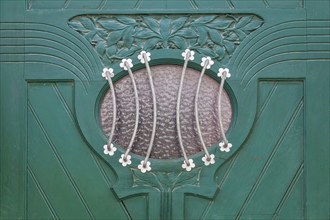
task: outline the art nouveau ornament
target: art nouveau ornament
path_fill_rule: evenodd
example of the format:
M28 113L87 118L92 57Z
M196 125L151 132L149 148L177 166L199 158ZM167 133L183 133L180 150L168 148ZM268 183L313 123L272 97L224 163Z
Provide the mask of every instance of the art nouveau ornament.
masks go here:
M152 98L153 116L151 136L148 148L144 158L137 167L142 173L150 172L152 168L149 160L153 147L157 124L157 103L155 90L152 75L149 64L151 60L151 52L141 51L137 57L140 61L146 67ZM188 158L185 147L182 140L180 120L181 110L180 110L182 90L188 62L194 60L195 52L189 49L187 49L181 54L184 60L177 98L176 109L176 126L177 134L183 160L182 168L186 171L190 171L197 166L196 165L192 158ZM198 104L201 84L206 70L211 68L214 62L210 57L203 57L200 64L202 68L199 78L196 91L195 98L194 113L197 132L202 148L205 154L202 160L205 166L208 166L216 163L215 154L210 154L204 141L200 126ZM131 59L122 59L120 66L123 70L128 71L133 87L135 99L135 121L133 133L129 143L124 154L121 155L119 162L125 167L132 164L130 153L132 149L134 140L135 140L139 124L139 98L134 76L131 70L133 64ZM225 80L231 76L228 68L220 68L217 75L221 78L218 100L218 113L219 127L221 132L222 140L219 144L221 152L229 152L232 144L228 142L222 123L221 104L221 97ZM112 81L114 74L113 69L104 67L102 75L106 80L108 80L112 95L113 105L113 118L112 129L108 140L108 144L104 145L104 153L113 156L117 148L113 145L112 141L116 124L116 104L115 93Z

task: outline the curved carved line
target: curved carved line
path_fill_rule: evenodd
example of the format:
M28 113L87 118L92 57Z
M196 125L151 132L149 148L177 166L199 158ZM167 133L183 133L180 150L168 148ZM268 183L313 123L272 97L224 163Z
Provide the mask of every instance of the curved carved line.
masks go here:
M37 40L42 39L46 41L52 42L64 47L68 49L74 53L81 58L81 59L86 65L86 67L84 67L87 77L88 77L88 72L86 68L87 67L91 73L92 71L92 69L91 68L83 57L73 49L69 47L68 46L67 44L63 44L62 42L55 40L49 37L48 39L47 36L43 37L39 35L38 37L32 37L34 36L30 34L30 38L29 35L29 33L27 32L25 37L0 37L1 38L20 39L24 40L25 39L33 39ZM38 32L45 33L58 37L62 37L60 38L68 41L69 41L69 40L61 36L54 34L51 32L46 32L41 30L31 29L24 29L27 31L33 31ZM76 46L77 50L81 48L74 44L70 41L72 44ZM11 31L16 31L11 29L6 29L4 30ZM17 46L24 46L29 44L24 44L26 45L14 45ZM66 54L68 53L66 53L58 49L60 51ZM74 59L76 59L72 57L74 56L68 55ZM83 64L79 62L82 66L84 66ZM52 47L52 48L56 49L53 47ZM33 46L35 45L30 45ZM51 46L46 46L49 47ZM40 46L42 46L41 44ZM90 62L89 64L91 64Z
M60 67L70 72L78 78L79 78L77 74L68 68L64 66L59 64L46 61L34 60L29 60L27 59L23 62L28 63L40 63L44 64L43 63L52 65ZM83 82L82 84L83 86L85 91L87 91L86 85Z
M77 59L70 55L54 47L49 46L35 45L26 45L25 48L29 48L30 47L34 49L34 48L39 47L50 49L50 48L52 49L48 51L50 52L52 50L58 51L58 52L63 54L65 56L61 57L61 60L66 60L68 59L64 59L67 55L69 60L70 58L79 64L80 65L75 66L73 61L72 63L68 61L71 65L78 69L79 69L80 73L81 72L85 79L89 79L85 76L88 76L87 71ZM32 53L39 54L44 54L51 55L51 54L39 52L34 52ZM30 51L28 51L25 53L26 55L31 54ZM58 57L59 56L53 55L56 57ZM85 72L86 74L86 75L82 73Z
M260 60L263 60L267 58L268 57L264 58L266 54L268 54L273 51L284 46L295 45L306 45L306 43L309 44L325 44L329 42L310 42L306 41L305 34L302 35L292 35L284 37L279 38L275 40L270 39L270 41L266 44L265 44L261 47L259 47L255 53L258 53L256 52L261 51L257 56L251 56L246 59L243 63L249 63L248 66L246 66L244 70L241 71L239 67L237 71L240 72L240 70L243 74L243 78L242 76L241 82L241 84L246 77L249 71L245 72L248 68L248 71L250 67L255 65L255 63L259 63ZM285 39L292 38L295 37L299 39L298 37L302 37L302 42L298 43L290 43L278 45L273 45L273 46L270 50L266 50L268 51L264 53L263 54L262 49L265 47L276 42L278 42L284 40L285 42L289 42ZM320 36L329 38L330 35L319 34L315 34L312 36Z
M286 51L288 52L279 53L269 57L264 60L260 62L260 64L264 63L271 59L275 57L280 57L283 55L285 55L282 59L286 60L284 61L297 60L306 60L307 58L307 56L306 51ZM244 87L244 89L252 82L253 78L255 78L258 74L260 72L266 68L275 64L277 64L281 61L283 61L284 60L279 60L277 61L269 64L265 63L267 64L265 66L258 69L249 79L246 83ZM287 56L293 54L297 56L297 55L301 55L304 57L300 58L298 58L296 57L291 59ZM258 65L248 71L248 73L253 71L251 70L256 68L261 65Z
M246 69L247 70L249 70L252 65L252 68L255 64L260 62L260 60L263 60L269 57L265 56L270 53L279 48L291 45L306 45L306 39L302 38L302 42L298 43L288 43L280 45L276 45L275 43L283 40L284 42L288 42L288 40L286 39L295 38L298 40L302 37L305 37L302 35L294 35L296 36L291 36L280 38L275 40L271 40L266 44L265 44L261 47L254 53L257 55L248 57L243 63L241 67L244 66L245 63L249 63L248 64L242 71L240 67L237 70L237 72L241 72L242 73L242 77L240 81L242 83L247 76L248 75L248 71L246 73ZM268 47L266 46L270 45L274 46L270 48L265 52L260 48ZM260 53L257 52L261 51L260 52ZM287 48L290 49L292 48Z
M80 49L86 57L91 63L91 66L95 67L99 67L98 56L93 52L95 51L90 50L90 48L86 46L85 42L80 38L74 35L73 33L69 32L65 29L52 25L44 23L39 23L29 22L24 24L41 25L48 26L55 29L60 30L64 35L59 35L58 32L50 32L48 28L46 27L44 27L48 29L44 30L41 31L43 31L53 33L56 35L61 36L65 39L69 41ZM72 37L78 41L92 56L93 60L89 60L90 56L87 56L87 55L83 49L75 42L65 37L65 35L70 35ZM69 30L71 30L70 28Z
M255 49L256 47L258 51L260 49L259 45L265 46L263 42L266 41L272 43L273 38L274 38L273 34L281 31L295 29L300 29L305 30L305 27L295 27L297 26L289 27L291 26L278 30L280 29L270 30L270 29L268 30L272 32L266 32L266 31L259 33L264 35L261 35L259 39L257 39L257 35L255 38L257 43L255 44L249 44L253 46L251 46L242 57L238 65L237 64L237 69L240 69L241 67L251 55L255 53ZM271 26L275 28L276 27L277 29L277 26ZM277 36L276 36L277 38L279 37ZM263 40L260 40L261 39ZM250 53L251 52L253 53Z
M49 42L57 44L64 47L69 50L76 55L81 59L81 61L77 61L79 60L73 56L66 53L68 55L73 59L74 59L82 66L83 66L86 73L89 71L92 72L92 70L90 66L84 59L81 55L74 50L69 47L67 47L67 45L62 44L61 45L59 41L49 39L41 37L26 37L26 39L32 39L49 41ZM48 45L47 46L43 45L38 45L38 46L54 48L55 50L55 48ZM28 46L35 46L31 44L32 45L25 44ZM59 49L57 50L61 51L63 54L64 52Z
M271 29L275 29L279 27L277 26L290 24L295 25L296 25L297 22L302 22L300 23L304 25L307 23L304 21L287 21L274 25L276 26L271 26L265 29L257 34L253 37L253 40L257 42L260 42L260 38L261 39L265 38L265 34L267 36L269 36L277 30L274 31ZM256 46L257 48L256 44L247 44L250 42L246 42L246 44L242 45L236 56L233 58L232 59L232 63L236 62L236 58L237 60L240 56L241 57L239 61L237 66L241 66L241 62L243 62L246 56L249 56L250 54L249 52L255 48ZM273 32L268 33L268 31L273 31ZM243 49L247 48L248 47L247 51ZM292 26L295 27L297 26Z
M72 66L71 64L71 63L64 59L60 57L53 55L45 53L26 53L23 55L30 56L43 56L53 58L60 60L62 62L66 63L70 67ZM84 81L80 76L79 78L79 75L75 73L74 75L77 76L77 77L79 80ZM82 74L83 78L89 83L88 79ZM81 71L75 66L73 66L73 67L79 71L80 73ZM50 61L53 59L49 59Z
M301 51L289 51L278 53L268 57L257 64L261 64L264 63L270 59L276 57L284 55L288 55L295 54L301 55L302 54L304 56L302 60L306 60L308 59L308 55L310 55L310 53L322 53L329 54L328 58L323 58L324 60L330 59L330 56L329 51L318 51L305 50ZM264 69L274 64L278 63L284 60L281 60L270 64L268 64L257 71L251 76L244 87L245 88L251 83L252 79L256 77L256 75ZM299 59L291 59L287 57L285 57L283 58L287 61L294 60L301 60ZM252 69L248 70L246 75L258 66L261 66L259 65L255 66ZM322 58L318 58L321 59L323 59ZM314 59L315 61L315 58Z

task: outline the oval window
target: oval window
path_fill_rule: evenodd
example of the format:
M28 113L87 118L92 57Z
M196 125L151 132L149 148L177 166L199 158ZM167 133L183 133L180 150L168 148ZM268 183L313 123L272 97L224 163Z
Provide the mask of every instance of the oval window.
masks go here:
M150 158L157 159L170 159L181 158L182 156L178 139L176 124L176 108L178 92L182 70L182 66L174 65L159 65L151 67L153 82L155 89L157 104L157 124L154 142ZM194 103L197 83L201 72L187 67L182 90L180 110L180 126L182 137L182 141L188 156L195 154L203 150L198 136L194 114ZM217 144L221 139L221 135L218 118L218 99L219 83L207 75L204 75L199 94L199 101L198 105L200 126L204 141L207 147ZM135 119L135 100L132 82L128 75L118 80L114 85L117 105L117 119L113 142L125 149L129 143L134 129ZM137 133L131 152L141 156L145 156L150 141L152 130L153 114L152 97L146 69L141 69L134 72L134 76L138 91L140 107L139 110L140 115ZM101 101L100 112L100 119L103 131L108 137L110 133L113 114L112 109L112 99L109 89ZM221 111L224 130L228 131L232 116L232 109L229 97L225 91L222 94Z

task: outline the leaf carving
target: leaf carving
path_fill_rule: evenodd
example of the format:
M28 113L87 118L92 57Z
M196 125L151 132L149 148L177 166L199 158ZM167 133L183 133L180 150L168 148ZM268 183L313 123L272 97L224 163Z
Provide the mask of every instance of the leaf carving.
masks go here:
M149 16L144 16L143 18L146 24L150 29L151 30L156 33L158 33L158 28L159 26L157 20L156 20L153 18Z
M125 25L118 22L114 20L99 20L98 23L103 27L108 30L113 31L124 29L126 27Z
M115 44L121 39L122 35L122 31L114 31L112 32L111 32L108 38L108 46L114 45Z
M203 55L208 56L224 64L228 62L240 43L252 32L262 26L263 20L254 15L195 15L184 15L180 17L172 15L143 15L133 15L129 16L121 15L116 16L112 15L83 15L72 18L68 23L70 27L82 35L92 45L104 64L109 64L120 61L120 59L131 56L143 48L145 50L170 49L178 49L182 50L188 47Z
M223 45L223 42L222 37L218 31L213 29L209 29L208 31L211 39L215 44L219 45Z
M187 46L186 47L186 43L184 39L184 38L177 36L175 36L171 38L170 41L174 43L178 49L185 49Z
M187 17L181 17L177 19L172 22L172 32L170 33L174 34L175 33L184 26L185 22L187 21Z
M81 17L79 20L84 27L89 30L94 30L95 28L95 26L93 22L90 18L86 17Z
M133 178L133 182L134 182L133 186L146 186L153 187L158 189L162 188L162 186L158 179L157 175L151 172L143 173L139 172L141 171L137 169L132 169Z
M162 37L163 40L167 40L171 32L170 33L171 29L171 22L169 18L165 17L161 19L160 24L160 33Z

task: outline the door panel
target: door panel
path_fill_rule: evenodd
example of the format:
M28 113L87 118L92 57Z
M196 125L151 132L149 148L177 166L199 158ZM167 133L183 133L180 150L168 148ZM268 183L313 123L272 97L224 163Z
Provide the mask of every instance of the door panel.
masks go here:
M1 4L0 40L0 105L1 133L0 146L0 219L329 219L329 136L330 28L329 2L305 0L282 1L278 0L256 1L229 0L223 1L109 1L19 0L15 1L3 0ZM229 67L232 77L225 82L225 89L231 100L233 115L227 134L234 147L228 154L221 152L217 144L208 148L216 157L216 164L205 167L201 159L205 154L201 152L191 156L197 165L190 173L181 168L182 158L171 160L152 160L152 172L142 173L136 168L143 157L132 154L132 166L123 167L117 162L124 150L120 145L114 157L104 156L103 147L107 140L100 123L99 112L102 98L109 88L101 75L103 67L112 67L115 71L114 83L128 73L119 69L120 58L132 58L134 65L133 72L144 68L136 57L143 48L152 53L151 65L169 64L183 66L181 54L187 46L196 52L195 60L190 62L189 67L201 72L200 59L209 55L216 63L206 74L218 82L217 72L219 67Z

